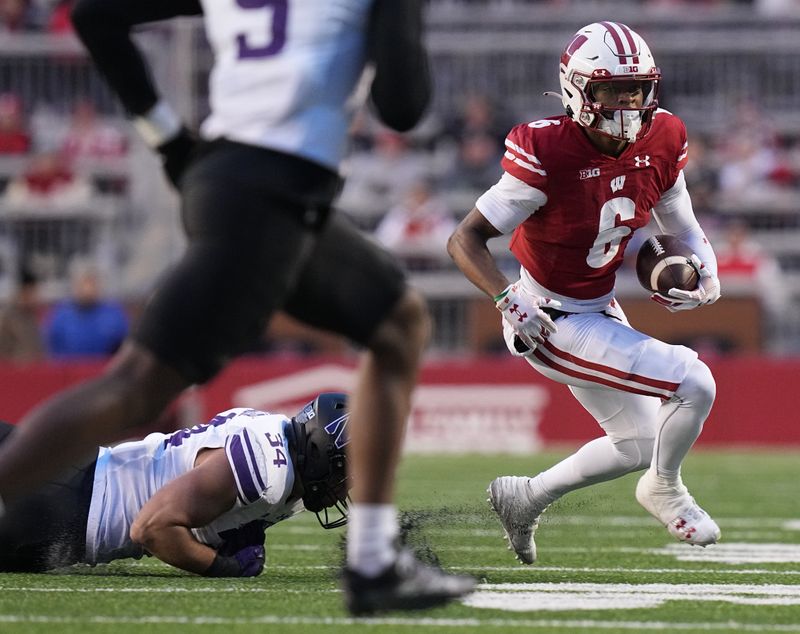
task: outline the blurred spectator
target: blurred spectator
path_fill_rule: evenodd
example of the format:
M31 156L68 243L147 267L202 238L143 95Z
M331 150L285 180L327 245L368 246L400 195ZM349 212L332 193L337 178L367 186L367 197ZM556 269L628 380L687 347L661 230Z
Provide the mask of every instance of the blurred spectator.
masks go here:
M718 263L718 274L724 291L726 284L758 294L767 316L771 319L780 317L787 306L787 291L779 264L771 255L765 252L751 236L749 227L743 221L733 220L727 226L721 239L714 239L714 245Z
M13 235L21 258L28 262L35 262L38 272L44 277L64 277L73 255L87 253L97 226L97 210L95 206L94 189L88 179L76 173L59 152L50 151L35 156L23 173L13 178L6 188L2 201L6 220L5 228Z
M740 199L743 197L750 198L764 193L763 189L771 185L780 187L785 166L781 164L780 156L774 143L770 141L765 142L756 135L750 134L740 134L731 139L723 149L724 159L719 172L719 184L721 193L732 198Z
M496 151L501 152L504 146L504 141L513 124L505 114L498 111L498 109L485 94L473 94L466 97L460 112L445 125L445 134L455 142L460 143L468 137L479 135L488 135L496 144Z
M72 34L74 30L71 21L70 14L75 0L58 0L54 6L47 22L47 31L52 34L59 35L63 35Z
M414 269L427 268L446 259L445 245L449 236L455 228L456 222L442 198L434 194L430 181L423 180L416 183L407 193L401 203L391 208L376 228L375 238L403 259L409 267Z
M0 310L0 360L24 363L35 361L44 357L45 348L42 339L39 327L39 310L40 306L38 288L38 281L31 271L23 267L20 276L18 288L8 304Z
M794 16L800 15L800 0L754 0L754 6L757 13L771 17Z
M691 195L692 203L696 215L709 215L713 212L718 183L718 173L719 169L714 151L706 137L700 134L693 134L689 141L689 152L688 163L684 169L687 186Z
M0 0L0 33L18 33L33 32L41 30L43 22L43 15L38 6L33 0Z
M792 195L791 189L796 178L789 160L789 155L771 126L768 115L754 102L745 100L738 105L732 127L738 133L725 136L720 148L719 190L725 204L759 206L786 199L787 194Z
M71 296L56 305L45 321L45 336L49 354L55 358L73 358L111 355L118 349L127 334L129 326L128 318L123 308L119 303L104 298L99 270L94 266L82 260L76 260L70 269Z
M62 153L55 151L49 151L36 155L24 172L10 181L5 192L4 199L6 204L18 210L41 211L48 211L68 209L88 202L92 195L92 188L89 181L75 172Z
M370 113L368 109L362 108L357 111L353 118L349 132L349 137L350 151L357 154L372 151L377 130L381 125Z
M94 103L88 99L80 99L75 102L72 112L71 120L61 147L63 155L76 162L86 159L98 159L116 158L126 154L128 147L128 141L126 136L122 131L102 120L98 115Z
M459 207L467 207L458 210L465 213L471 208L478 197L488 189L498 182L502 174L500 164L502 153L494 139L486 133L474 133L466 136L461 140L456 157L448 173L444 178L443 186L454 196L453 201L458 200Z
M24 118L21 99L15 95L10 93L0 94L0 154L25 154L31 149L31 137Z
M339 202L341 208L351 213L367 215L378 213L386 209L387 203L391 205L399 202L405 192L409 190L416 182L429 175L430 156L426 153L417 151L410 147L407 137L384 128L376 133L374 147L371 151L357 152L350 156L344 167L347 177Z

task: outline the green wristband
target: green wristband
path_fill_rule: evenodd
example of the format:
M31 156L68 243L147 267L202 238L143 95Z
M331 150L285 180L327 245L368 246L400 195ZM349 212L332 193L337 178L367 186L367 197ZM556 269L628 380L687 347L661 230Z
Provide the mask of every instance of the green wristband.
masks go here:
M509 290L508 288L493 298L495 303L499 302L501 300L508 294Z

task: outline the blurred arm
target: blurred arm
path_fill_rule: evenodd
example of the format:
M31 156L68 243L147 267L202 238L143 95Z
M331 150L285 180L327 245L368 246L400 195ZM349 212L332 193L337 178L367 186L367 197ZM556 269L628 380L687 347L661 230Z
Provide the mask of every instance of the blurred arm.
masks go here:
M409 130L418 123L430 102L432 90L427 53L423 41L423 0L376 0L370 18L367 45L368 59L375 64L375 74L371 87L371 98L382 121L391 128L401 132Z
M133 115L141 115L152 109L158 101L158 94L151 77L149 67L141 52L132 39L131 30L133 26L183 15L202 15L202 9L199 0L78 0L72 11L72 20L77 34L87 49L95 64L119 98L127 112Z

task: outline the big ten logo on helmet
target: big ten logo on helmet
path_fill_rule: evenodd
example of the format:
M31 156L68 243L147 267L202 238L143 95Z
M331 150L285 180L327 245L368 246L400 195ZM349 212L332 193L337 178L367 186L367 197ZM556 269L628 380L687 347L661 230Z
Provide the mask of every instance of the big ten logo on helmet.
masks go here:
M295 418L296 421L302 423L306 423L317 415L314 409L313 404L310 404L302 410Z
M600 168L588 168L579 170L579 178L582 180L596 177L600 176Z

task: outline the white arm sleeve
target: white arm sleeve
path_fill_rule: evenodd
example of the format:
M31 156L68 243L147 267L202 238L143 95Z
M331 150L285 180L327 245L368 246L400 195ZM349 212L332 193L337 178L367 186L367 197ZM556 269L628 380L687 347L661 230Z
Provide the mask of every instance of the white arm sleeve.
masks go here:
M476 207L497 230L504 234L510 233L533 213L547 202L547 195L540 190L529 185L505 172L498 182L483 194L476 202Z
M673 235L687 243L712 274L717 275L717 260L712 247L705 235L694 214L691 199L687 188L683 171L681 171L674 185L664 193L659 201L653 209L653 215L661 231L666 234Z

